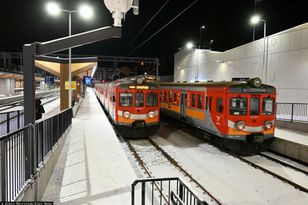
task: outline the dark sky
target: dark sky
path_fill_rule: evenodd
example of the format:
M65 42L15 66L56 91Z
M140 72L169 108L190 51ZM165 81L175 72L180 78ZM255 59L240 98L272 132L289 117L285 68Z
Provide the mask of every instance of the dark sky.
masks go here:
M206 29L202 32L202 39L203 43L214 39L213 50L223 51L246 43L252 40L252 28L249 24L249 19L254 11L255 0L238 0L232 1L228 0L199 0L198 2L146 44L131 54L131 56L154 57L171 56L189 40L198 42L200 25L205 25ZM22 51L22 45L36 41L42 42L65 36L68 34L68 17L64 14L60 17L56 18L47 15L44 9L46 0L2 0L0 10L0 22L1 27L0 38L0 51ZM195 0L171 0L144 32L129 46L129 42L167 0L140 0L140 15L136 16L132 15L132 11L129 11L124 22L122 39L110 40L86 46L73 50L74 54L80 54L121 55L126 56L151 35L193 2ZM308 0L262 0L257 3L256 11L267 21L269 35L297 25L307 22L308 18ZM79 2L87 2L95 7L95 18L90 21L81 20L78 15L73 16L72 31L76 33L104 26L112 25L113 21L111 15L104 5L103 0L56 0L66 9L76 9ZM257 38L262 37L263 28L261 25L256 28L257 32Z

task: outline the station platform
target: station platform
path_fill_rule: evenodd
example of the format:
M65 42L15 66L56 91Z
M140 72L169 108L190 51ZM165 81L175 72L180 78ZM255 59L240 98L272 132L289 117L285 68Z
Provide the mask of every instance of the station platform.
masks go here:
M275 131L275 138L270 148L271 150L289 157L298 160L302 162L308 163L308 133L292 130L284 128L276 128Z
M72 126L57 163L54 169L45 191L41 200L44 201L52 201L56 204L111 204L115 205L120 204L130 204L131 184L137 177L124 152L113 129L101 107L92 89L88 89L76 115L73 119Z

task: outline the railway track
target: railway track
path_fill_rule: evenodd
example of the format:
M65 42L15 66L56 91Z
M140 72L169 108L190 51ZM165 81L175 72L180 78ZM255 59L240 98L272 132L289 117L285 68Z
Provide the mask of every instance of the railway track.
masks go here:
M153 140L150 138L145 140L150 144L148 145L150 145L155 148L155 150L161 154L160 158L162 156L186 178L193 184L195 184L195 187L200 190L204 195L208 196L209 200L211 200L213 204L223 205L222 204L213 194L212 194L203 186L189 173L170 155L163 149ZM145 170L146 174L150 177L154 177L151 172L151 170L147 167L149 167L146 162L144 162L142 154L135 148L129 140L128 140L126 141L125 141L129 149L141 167ZM151 150L148 147L147 150ZM152 154L148 153L146 153L150 155Z
M251 161L251 157L244 157L234 154L231 152L221 147L220 147L215 146L219 149L224 152L225 152L257 169L261 170L266 173L271 175L276 178L295 187L295 188L300 190L306 193L308 193L308 186L299 183L303 183L302 182L298 180L298 182L297 183L294 179L290 179L293 177L289 177L281 175L275 171L269 169L264 166L262 166L262 161L260 164L256 163L252 160ZM265 153L261 153L257 155L264 161L264 165L267 162L263 160L268 160L280 165L280 166L284 166L281 168L287 168L292 170L292 172L298 172L302 174L308 178L308 167L304 165L306 164L301 165L305 168L299 168L298 166L294 166L293 164L285 162L285 160L282 160L272 156L266 152ZM178 123L174 123L174 121L169 121L167 122L172 122L172 125L190 134L194 137L206 143L211 144L217 145L216 142L211 141L211 135L202 131L199 130L195 131L197 129L191 129L190 126L183 123L182 122Z

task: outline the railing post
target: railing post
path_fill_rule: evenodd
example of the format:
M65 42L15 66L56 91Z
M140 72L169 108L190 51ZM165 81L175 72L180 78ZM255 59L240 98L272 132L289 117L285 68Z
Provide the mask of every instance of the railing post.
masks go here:
M132 189L131 196L131 205L134 205L135 203L135 183L134 183L130 186L132 186L131 189Z
M294 116L293 117L294 113L294 103L290 104L292 105L291 108L291 124L293 122Z
M7 118L7 133L11 132L10 131L10 115L8 111L6 118Z
M0 163L1 167L0 172L0 200L4 202L5 200L6 202L5 197L6 194L5 189L6 191L5 186L6 186L5 183L5 168L6 170L4 160L5 159L4 156L4 141L0 141Z
M145 205L145 182L142 182L141 196L141 205Z

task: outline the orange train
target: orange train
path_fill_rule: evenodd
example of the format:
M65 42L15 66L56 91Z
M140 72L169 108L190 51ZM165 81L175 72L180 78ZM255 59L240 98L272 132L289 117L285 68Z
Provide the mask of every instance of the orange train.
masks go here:
M150 136L156 132L159 127L160 113L160 90L155 76L143 75L141 76L129 77L106 83L96 84L96 94L101 103L112 120L116 128L121 134L122 136L134 138Z
M274 138L275 120L276 89L271 86L263 84L259 78L255 78L246 81L216 82L176 83L161 83L161 113L183 121L212 134L214 134L215 138L225 146L234 152L244 154L256 153L264 150L268 147Z

